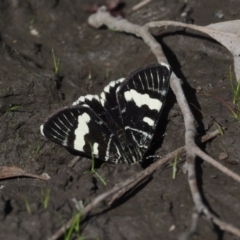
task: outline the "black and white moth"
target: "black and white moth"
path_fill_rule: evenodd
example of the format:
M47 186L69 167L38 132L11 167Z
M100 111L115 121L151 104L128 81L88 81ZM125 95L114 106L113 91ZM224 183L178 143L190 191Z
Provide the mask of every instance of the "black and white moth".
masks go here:
M78 153L80 155L91 157L92 152L94 157L104 161L116 163L121 162L126 162L130 164L141 162L151 143L166 97L169 87L169 81L171 73L171 69L169 65L162 63L148 66L140 70L136 71L126 78L122 78L111 82L106 86L100 96L94 95L90 95L82 96L70 106L60 110L52 115L41 125L40 129L43 136L52 141Z

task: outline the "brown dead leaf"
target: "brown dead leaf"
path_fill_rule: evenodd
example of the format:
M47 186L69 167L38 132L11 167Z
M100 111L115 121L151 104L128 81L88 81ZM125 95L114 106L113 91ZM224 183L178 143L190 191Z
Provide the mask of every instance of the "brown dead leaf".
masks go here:
M21 168L15 166L9 167L4 166L0 166L0 179L12 178L17 177L29 177L44 180L49 180L49 177L48 177L44 175L38 175L27 172Z

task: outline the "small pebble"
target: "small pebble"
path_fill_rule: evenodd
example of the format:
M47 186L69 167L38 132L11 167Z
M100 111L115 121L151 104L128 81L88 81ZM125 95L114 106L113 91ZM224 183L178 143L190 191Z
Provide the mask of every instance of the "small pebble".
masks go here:
M196 91L197 93L201 91L202 89L202 87L201 86L197 86Z
M228 158L228 154L224 152L222 152L223 153L220 153L218 158L220 159L218 160L224 160Z
M173 225L169 228L169 232L173 231L173 229L174 231L176 227L177 226Z
M224 18L224 14L222 10L217 10L214 15L215 17L219 19L223 19Z

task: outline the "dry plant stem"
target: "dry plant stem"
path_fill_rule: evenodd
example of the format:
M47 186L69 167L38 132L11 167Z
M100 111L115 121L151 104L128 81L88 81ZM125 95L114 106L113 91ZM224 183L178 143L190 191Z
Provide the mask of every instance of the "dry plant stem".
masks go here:
M180 155L181 154L185 152L185 147L181 147L170 153L163 158L150 165L148 168L140 172L129 178L125 181L115 185L113 188L106 192L100 195L91 201L84 209L81 216L83 218L101 202L111 195L115 194L110 201L109 205L110 204L115 200L124 194L133 187L135 186L148 177L153 173L158 170L165 164L173 159L176 154ZM73 218L68 221L66 225L59 229L49 240L55 240L62 236L66 230L70 228L74 219L75 218ZM218 130L214 130L216 131L209 133L205 135L201 138L201 142L206 142L220 134Z
M25 175L25 176L33 178L42 180L47 181L51 178L48 177L39 175L28 173L26 174Z
M198 148L195 148L194 151L196 155L205 161L211 164L212 165L216 168L223 172L225 174L231 177L232 178L236 181L240 183L240 176L224 166L208 155L204 152Z
M68 165L68 167L73 167L76 163L77 162L82 158L78 156L77 156L73 159L72 160Z
M191 238L191 236L195 234L197 230L197 226L199 218L199 215L197 211L195 210L197 209L195 209L192 214L191 225L189 229L190 230L185 231L183 234L182 233L178 239L179 240L187 240Z
M132 7L132 11L136 11L143 7L147 4L151 2L151 0L145 0L141 1L141 2L137 4Z

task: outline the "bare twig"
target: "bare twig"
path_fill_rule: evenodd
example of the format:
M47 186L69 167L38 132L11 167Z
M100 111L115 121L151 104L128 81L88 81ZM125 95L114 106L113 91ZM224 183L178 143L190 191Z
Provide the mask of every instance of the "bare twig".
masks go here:
M132 11L136 11L143 7L144 6L151 2L151 0L145 0L141 1L141 2L137 4L132 7Z
M191 225L190 227L187 231L180 235L181 236L177 239L180 240L187 240L191 238L191 236L195 234L197 230L197 226L199 218L199 215L197 211L195 210L197 209L195 209L192 214Z
M229 176L235 180L236 181L240 183L240 176L221 164L211 157L204 152L199 149L200 148L195 148L194 150L195 154L205 161L209 163L219 170L223 172L225 174Z
M78 157L77 155L75 158L71 160L71 161L68 165L68 167L73 167L80 159L79 155Z

